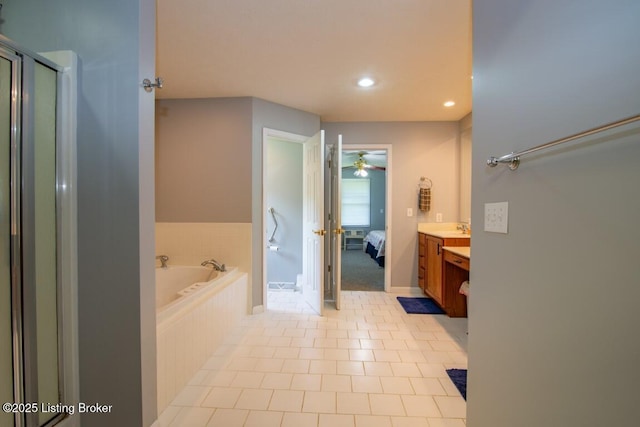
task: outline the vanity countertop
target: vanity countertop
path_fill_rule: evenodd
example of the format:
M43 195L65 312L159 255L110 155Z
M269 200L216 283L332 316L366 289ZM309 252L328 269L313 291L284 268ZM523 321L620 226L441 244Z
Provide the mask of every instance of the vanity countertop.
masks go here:
M443 249L460 256L470 259L470 247L458 247L444 246Z
M445 239L454 238L470 238L470 234L463 233L461 230L456 229L458 223L418 223L418 232L436 237Z

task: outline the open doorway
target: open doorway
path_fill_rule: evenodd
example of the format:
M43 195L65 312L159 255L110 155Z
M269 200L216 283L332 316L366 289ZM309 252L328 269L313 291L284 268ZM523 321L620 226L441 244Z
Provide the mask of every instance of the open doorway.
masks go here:
M342 192L341 196L343 237L341 248L341 288L346 291L386 291L390 285L390 275L388 261L391 213L388 207L390 196L390 165L391 147L384 145L359 146L351 145L342 148Z
M303 312L307 309L301 294L302 290L300 282L303 268L303 147L309 137L266 128L263 131L263 224L264 236L263 277L265 301L265 308L269 310Z

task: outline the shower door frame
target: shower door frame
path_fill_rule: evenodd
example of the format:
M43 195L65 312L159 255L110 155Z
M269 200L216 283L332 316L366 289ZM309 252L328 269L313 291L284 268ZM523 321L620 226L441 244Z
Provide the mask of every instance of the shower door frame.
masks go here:
M34 155L34 141L35 120L32 115L36 64L40 64L56 73L55 126L55 182L56 310L57 331L58 399L60 404L72 406L78 401L77 298L76 179L76 131L75 127L77 67L77 57L71 53L53 53L65 63L63 67L44 57L21 47L0 34L0 54L11 63L12 76L11 85L10 175L11 255L11 311L14 403L38 402L37 347L35 340L35 313L29 311L35 309L35 282L25 284L22 259L35 256L33 245L23 245L23 198L26 172L35 173L35 169L30 171L23 170L24 159L23 154L27 149L27 157ZM13 426L17 427L50 426L55 424L69 426L79 425L79 416L60 413L40 425L39 408L36 412L15 414ZM25 191L33 193L35 184L32 178Z

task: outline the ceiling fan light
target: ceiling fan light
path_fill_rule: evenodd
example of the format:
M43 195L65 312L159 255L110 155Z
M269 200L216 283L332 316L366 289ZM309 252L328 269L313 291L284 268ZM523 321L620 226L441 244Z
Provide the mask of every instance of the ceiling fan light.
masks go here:
M366 77L364 77L360 79L357 84L361 87L366 88L373 86L375 83L375 82L372 78Z

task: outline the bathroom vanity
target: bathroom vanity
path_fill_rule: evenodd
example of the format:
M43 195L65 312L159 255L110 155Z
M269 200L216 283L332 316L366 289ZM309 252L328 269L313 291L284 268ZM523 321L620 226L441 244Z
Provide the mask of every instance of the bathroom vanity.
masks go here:
M465 296L458 293L460 285L464 280L468 280L469 258L454 253L445 249L460 247L470 247L470 235L462 233L456 230L435 230L426 226L419 227L418 238L418 283L423 292L430 297L452 317L466 317L466 301ZM460 273L459 269L466 272L466 278L455 284L465 273ZM450 267L446 264L454 264Z
M443 249L443 258L444 262L443 271L443 306L445 310L450 317L467 317L467 303L466 296L459 292L462 283L469 280L470 256L470 247L444 247Z

